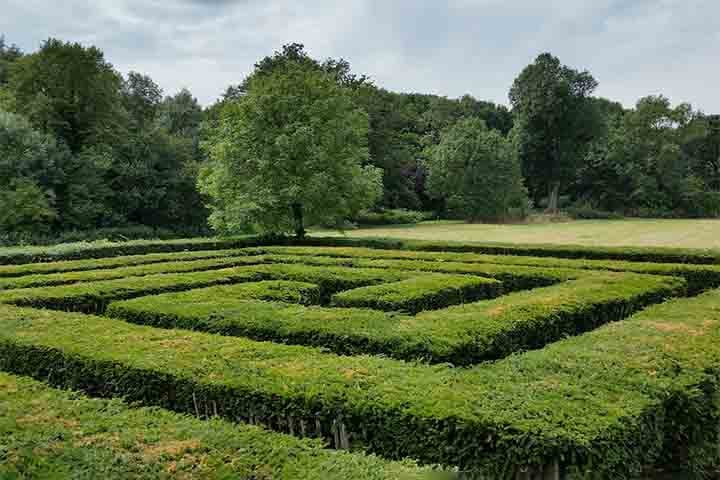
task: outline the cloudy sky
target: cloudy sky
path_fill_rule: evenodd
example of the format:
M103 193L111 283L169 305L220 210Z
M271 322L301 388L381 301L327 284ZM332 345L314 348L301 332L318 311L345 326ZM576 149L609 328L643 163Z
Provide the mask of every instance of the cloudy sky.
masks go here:
M454 97L467 93L476 97L507 104L507 92L516 74L542 51L550 51L571 67L590 70L601 84L597 93L632 106L640 96L663 93L674 102L687 101L708 113L720 111L720 0L709 0L344 0L0 0L0 34L29 52L37 48L41 41L51 36L99 46L120 72L134 70L151 75L169 94L188 86L204 105L212 102L229 84L240 82L258 59L290 42L301 42L315 58L342 57L350 61L354 71L369 74L378 85L392 90L434 93Z

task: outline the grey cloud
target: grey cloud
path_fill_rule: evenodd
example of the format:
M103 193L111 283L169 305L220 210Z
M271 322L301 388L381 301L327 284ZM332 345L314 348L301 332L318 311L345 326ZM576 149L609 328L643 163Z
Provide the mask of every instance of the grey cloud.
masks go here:
M230 84L242 80L258 59L289 42L302 42L317 58L342 57L350 61L355 71L371 75L379 85L395 90L431 92L451 96L466 94L507 104L507 91L517 73L541 51L550 51L577 68L588 69L601 81L598 93L631 105L642 95L664 93L675 102L688 101L706 111L720 111L720 100L713 85L720 74L717 53L720 49L720 3L715 0L547 0L449 0L445 2L402 0L368 0L299 2L288 0L67 0L63 2L32 0L4 0L0 31L27 50L33 50L45 37L54 36L98 45L120 71L135 70L150 74L170 93L187 86L207 105Z

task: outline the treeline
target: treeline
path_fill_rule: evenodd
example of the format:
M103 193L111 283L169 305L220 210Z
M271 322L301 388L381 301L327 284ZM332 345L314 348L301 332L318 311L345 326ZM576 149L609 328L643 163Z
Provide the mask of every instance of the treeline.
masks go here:
M258 85L281 65L292 64L330 76L367 118L367 128L360 129L367 154L358 157L363 165L379 169L382 188L374 203L375 218L382 218L382 210L405 209L473 220L498 220L523 216L533 209L568 210L579 216L639 215L644 216L717 216L720 212L720 121L684 104L673 106L663 97L643 97L633 109L593 96L597 83L591 74L562 65L558 59L543 53L517 77L509 93L512 109L466 96L455 100L434 95L393 93L379 87L366 76L353 73L347 61L331 59L321 62L309 57L300 44L292 44L258 62L251 76ZM249 80L230 86L216 104L203 108L187 89L168 96L149 76L136 72L120 75L97 48L50 39L34 53L24 53L0 37L0 242L117 235L132 236L198 235L206 233L213 200L199 172L207 165L228 105L239 103L248 95Z

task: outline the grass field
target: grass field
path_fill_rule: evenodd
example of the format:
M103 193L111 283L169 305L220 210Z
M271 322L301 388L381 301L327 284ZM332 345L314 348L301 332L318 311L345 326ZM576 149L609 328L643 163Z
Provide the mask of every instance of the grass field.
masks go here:
M264 480L543 479L659 479L658 471L673 469L670 478L716 478L720 461L720 372L720 258L703 252L588 248L504 249L502 255L481 245L324 239L278 244L244 236L237 239L88 244L10 252L0 266L0 478L91 478L126 479L188 478Z
M570 244L594 246L641 246L656 247L660 246L694 248L720 248L720 220L708 219L673 219L669 220L651 219L627 219L625 220L584 220L556 223L506 224L469 224L461 222L449 221L426 222L413 226L373 227L347 231L343 234L352 237L384 237L446 241L522 243L545 244ZM320 235L343 235L324 231Z

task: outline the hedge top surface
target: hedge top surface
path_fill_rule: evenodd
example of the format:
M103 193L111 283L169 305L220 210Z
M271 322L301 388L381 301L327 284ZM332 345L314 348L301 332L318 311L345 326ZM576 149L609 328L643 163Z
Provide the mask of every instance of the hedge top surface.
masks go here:
M683 293L685 282L680 278L631 274L604 273L529 291L515 292L502 297L421 313L414 317L407 315L360 308L323 308L249 301L259 297L248 296L247 290L252 284L221 286L137 298L133 300L114 302L108 308L108 315L137 323L176 328L198 329L217 333L290 343L322 346L343 354L380 353L403 359L423 359L433 362L451 362L457 365L468 365L484 360L500 358L520 349L536 348L567 335L574 335L614 319L608 309L621 309L626 315L647 303L646 297L656 299ZM340 295L365 298L366 288L345 291ZM468 280L479 279L484 291L486 279L468 276ZM391 287L398 284L389 283L379 287ZM366 300L371 304L375 296L371 295ZM427 275L431 281L438 278L434 275Z
M5 341L59 348L66 352L196 378L200 381L261 390L283 396L312 399L331 409L350 403L357 407L397 409L426 418L453 418L483 425L510 426L516 431L541 432L543 437L556 439L549 445L570 441L584 445L603 434L607 428L618 428L685 385L699 381L707 370L716 367L720 332L720 290L696 298L676 300L650 308L626 321L613 323L582 336L569 338L540 350L524 353L492 364L463 369L412 364L378 357L345 357L324 353L314 348L282 345L185 331L161 330L91 316L0 306L3 327L0 336Z
M720 252L713 250L668 248L612 247L594 247L567 245L529 245L482 242L471 243L453 242L441 242L379 238L356 239L329 237L310 237L300 242L289 238L233 237L224 239L211 239L203 238L161 241L157 240L137 240L125 242L83 242L43 247L18 247L0 248L0 264L18 264L50 261L175 251L221 249L280 244L292 244L330 246L366 246L378 248L443 251L456 251L510 255L529 255L571 258L603 259L706 264L720 263Z
M83 471L83 478L130 479L186 478L205 479L262 479L303 480L307 479L400 480L446 478L450 475L417 466L409 462L389 462L373 456L323 449L319 441L298 439L287 435L269 432L254 426L233 424L219 419L205 421L155 408L131 408L120 400L91 399L80 394L54 389L32 379L0 373L0 436L3 448L3 460L0 464L0 478L71 478Z

